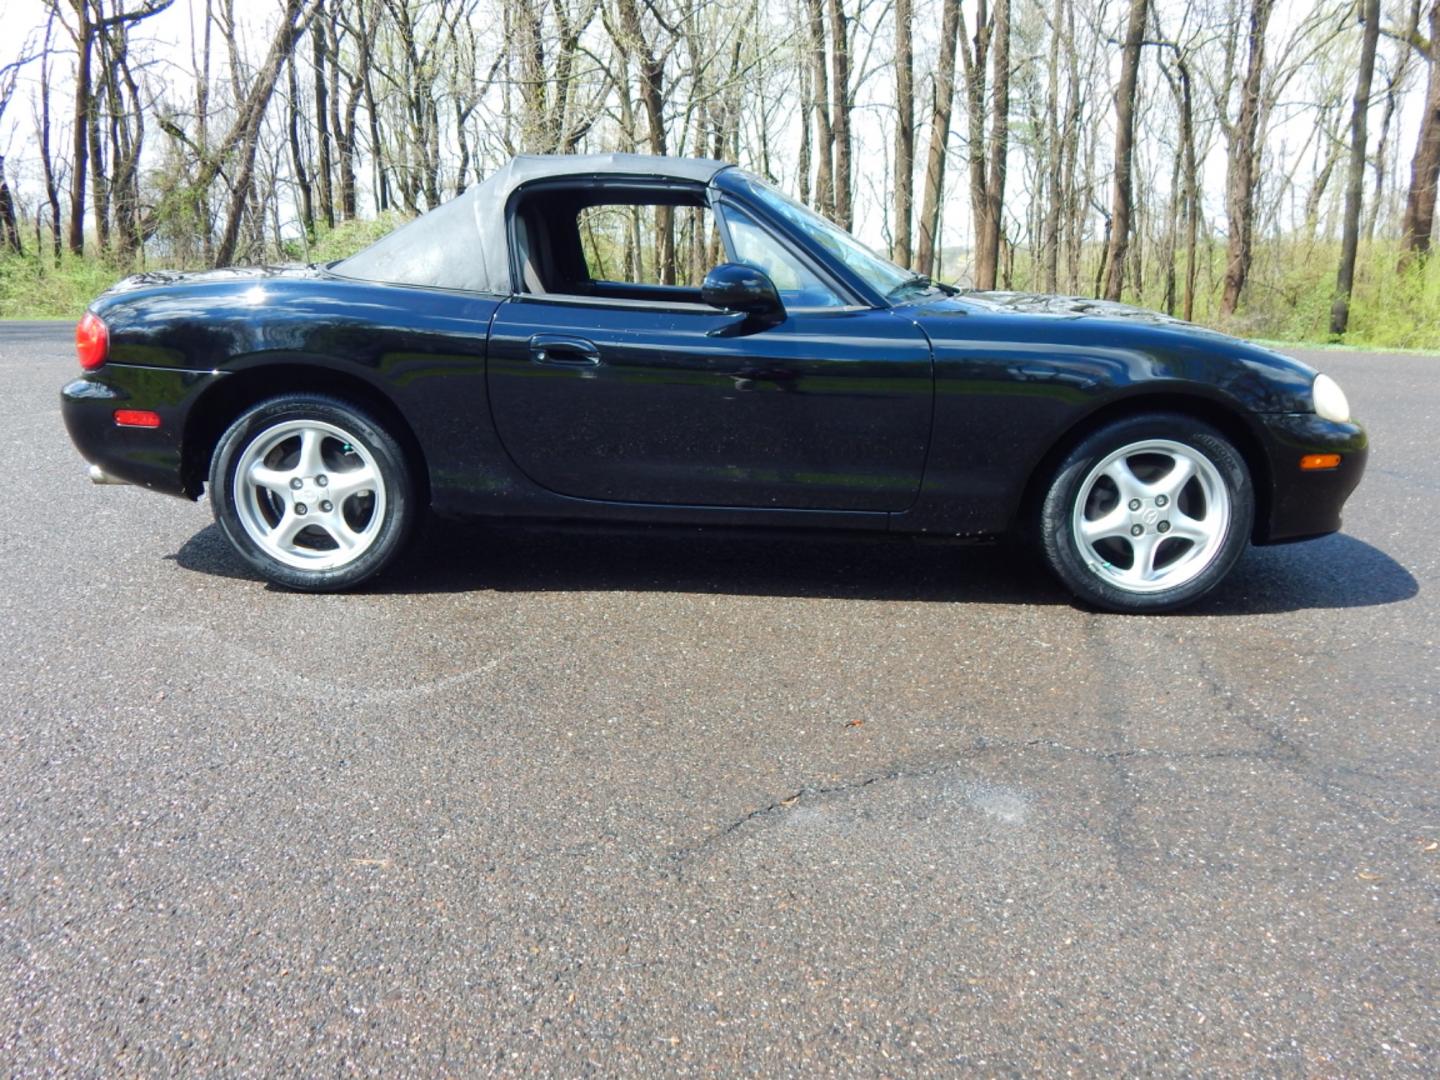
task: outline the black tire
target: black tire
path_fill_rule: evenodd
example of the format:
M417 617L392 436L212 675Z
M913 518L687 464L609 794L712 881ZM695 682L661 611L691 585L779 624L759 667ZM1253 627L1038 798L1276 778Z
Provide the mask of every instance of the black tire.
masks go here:
M271 398L245 411L223 434L212 457L208 490L217 524L240 556L266 579L290 589L312 592L333 592L352 588L380 573L398 557L410 539L421 509L411 464L400 442L371 413L345 400L316 393L292 393ZM248 480L240 485L235 481L243 464Z
M1228 438L1210 425L1183 414L1157 413L1122 419L1095 431L1074 447L1057 468L1038 513L1037 530L1044 559L1063 584L1080 599L1098 608L1125 613L1170 611L1194 602L1224 579L1246 547L1253 527L1256 494L1244 458ZM1187 464L1193 475L1166 470Z

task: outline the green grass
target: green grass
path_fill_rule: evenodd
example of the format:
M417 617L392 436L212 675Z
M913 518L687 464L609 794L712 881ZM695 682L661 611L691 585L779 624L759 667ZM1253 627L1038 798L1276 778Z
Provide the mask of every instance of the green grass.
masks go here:
M125 276L128 271L96 258L66 258L57 269L48 257L29 256L0 255L0 318L21 319L77 319L94 297Z
M1440 352L1440 256L1397 273L1398 246L1381 240L1361 247L1348 333L1338 342L1327 332L1339 246L1335 242L1287 239L1259 244L1240 312L1228 321L1218 315L1218 301L1225 249L1218 241L1202 251L1195 321L1248 338L1278 344ZM64 258L59 267L32 252L24 256L0 256L0 318L77 318L95 296L132 271L97 257ZM290 244L283 254L287 261L328 262L356 252L403 223L403 216L391 213L379 219L347 222L321 233L310 242ZM1155 267L1148 269L1145 290L1127 294L1126 301L1154 309L1163 309L1162 283ZM1013 287L1020 290L1033 288L1025 258L1017 254ZM1093 266L1085 271L1093 282Z
M292 245L287 253L293 260L312 263L325 263L345 258L379 240L408 220L406 216L394 211L387 211L373 219L357 219L339 223L332 230L321 226L314 241L310 243L306 251L297 250L300 245Z
M93 255L77 258L66 254L57 267L48 252L40 257L32 250L21 256L0 253L0 319L78 319L90 302L103 291L140 268ZM324 263L348 257L397 228L407 219L399 213L388 212L375 219L344 222L331 229L322 229L310 243L297 242L286 245L281 262ZM196 269L161 260L148 261L143 269Z
M1363 249L1357 264L1347 333L1337 340L1328 333L1339 252L1337 244L1272 244L1264 254L1267 262L1255 276L1230 329L1245 336L1289 342L1342 345L1375 349L1440 351L1440 258L1410 265L1403 274L1396 269L1400 250L1394 243L1376 242Z

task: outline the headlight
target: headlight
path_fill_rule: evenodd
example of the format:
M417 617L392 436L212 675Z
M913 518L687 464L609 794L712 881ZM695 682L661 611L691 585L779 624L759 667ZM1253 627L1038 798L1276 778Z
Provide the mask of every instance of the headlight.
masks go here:
M1319 374L1314 381L1312 390L1315 413L1322 418L1333 422L1344 423L1349 422L1351 417L1349 404L1346 395L1336 381L1327 375Z

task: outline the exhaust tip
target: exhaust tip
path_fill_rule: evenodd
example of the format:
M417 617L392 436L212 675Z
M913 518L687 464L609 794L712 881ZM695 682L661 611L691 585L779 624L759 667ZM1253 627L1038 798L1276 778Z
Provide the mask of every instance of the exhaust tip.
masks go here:
M127 485L126 481L117 478L107 473L97 465L92 464L88 466L88 474L92 483L98 485Z

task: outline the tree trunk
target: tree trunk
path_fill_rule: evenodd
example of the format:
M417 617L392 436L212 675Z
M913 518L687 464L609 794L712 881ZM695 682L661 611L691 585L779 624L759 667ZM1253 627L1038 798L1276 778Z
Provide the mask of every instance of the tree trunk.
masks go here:
M8 249L15 254L23 254L23 244L13 200L6 175L4 154L0 154L0 250Z
M128 262L143 254L141 216L140 165L144 147L146 110L139 86L128 59L128 41L122 32L113 51L114 57L109 74L110 93L117 107L112 116L112 133L115 145L112 156L114 162L112 202L118 253ZM128 107L119 108L128 99Z
M73 143L68 244L73 255L82 256L84 252L84 218L88 169L89 139L92 106L91 93L91 58L93 31L89 16L89 0L71 0L77 16L77 25L72 34L77 54L74 91L75 98L72 133Z
M962 46L961 55L964 75L968 142L967 157L969 180L969 195L974 226L974 242L972 255L974 284L978 288L992 288L995 274L993 254L986 251L987 226L986 219L985 103L989 50L993 23L988 15L987 0L978 0L973 41ZM961 37L966 34L963 12ZM989 267L989 285L984 284Z
M103 253L109 246L109 197L103 148L100 132L100 106L105 97L103 72L108 71L108 59L104 54L102 41L96 41L102 46L101 57L102 78L91 87L89 107L86 118L86 127L88 148L89 186L92 213L94 221L96 248Z
M62 212L57 179L55 174L51 146L50 84L49 79L51 47L54 17L53 12L46 25L40 72L40 114L37 132L43 179L51 221L53 260L58 267L62 257Z
M1239 113L1230 137L1227 171L1227 207L1228 227L1226 267L1220 309L1223 319L1235 314L1249 272L1253 245L1256 150L1255 145L1259 121L1261 85L1264 68L1265 37L1274 0L1253 0L1249 20L1249 56L1246 76L1242 86Z
M545 46L541 23L543 10L531 0L518 0L515 6L515 27L518 39L514 46L519 49L523 95L522 146L530 152L550 152L555 148L548 127L549 116ZM638 13L635 17L636 28L632 30L630 14L634 12L634 4L621 1L621 14L626 34L638 34Z
M629 40L627 44L637 57L640 77L640 98L646 113L651 153L664 156L667 152L667 131L664 115L664 64L645 37L635 0L618 0L623 30ZM661 284L674 285L676 277L674 210L673 206L657 206L655 211L657 271Z
M1183 146L1178 148L1172 162L1169 203L1164 239L1161 252L1163 289L1163 308L1167 315L1174 316L1177 302L1177 284L1176 263L1178 243L1177 239L1184 212L1184 198L1182 190Z
M1411 179L1402 226L1402 253L1400 267L1402 271L1410 260L1427 256L1430 250L1435 214L1437 185L1440 181L1440 0L1435 0L1430 9L1428 47L1425 52L1428 66L1427 89L1417 146L1412 162Z
M1373 160L1375 183L1369 211L1363 228L1364 238L1367 243L1373 242L1376 228L1383 210L1387 183L1392 179L1388 168L1391 142L1390 137L1399 104L1399 99L1407 80L1413 49L1406 47L1401 52L1394 65L1389 68L1384 97L1385 103ZM1413 39L1418 32L1421 0L1412 0L1404 32L1407 37Z
M894 166L894 236L891 255L894 262L903 267L910 266L912 253L913 179L915 142L914 113L912 21L912 0L896 0L896 89L897 115Z
M374 175L375 194L377 211L383 213L392 207L390 176L386 163L378 109L370 67L369 45L361 43L361 62L363 93L365 99Z
M1347 181L1340 265L1337 272L1336 293L1331 307L1330 333L1337 337L1345 334L1348 324L1350 298L1353 291L1355 265L1358 248L1367 148L1367 121L1380 27L1380 0L1364 0L1363 14L1364 26L1360 64L1352 108L1350 158Z
M1065 0L1057 0L1051 25L1048 44L1045 129L1045 176L1043 189L1047 195L1041 212L1039 264L1043 291L1053 294L1058 291L1058 263L1064 153L1060 130L1059 112L1060 108L1059 55Z
M814 208L823 215L833 217L835 212L834 156L835 144L829 101L829 77L826 60L826 33L822 0L806 0L808 17L812 104L815 127L814 152L817 169L814 190Z
M295 57L291 55L286 64L290 98L287 111L287 134L296 187L300 197L300 216L307 238L315 239L315 219L312 183L305 162L305 155L300 138L301 105Z
M961 51L965 77L969 143L970 199L975 232L973 258L975 287L982 290L994 290L998 273L1008 131L1010 0L999 0L993 15L988 14L984 0L977 7L977 25L972 45ZM986 121L987 69L991 83L990 132L987 151Z
M333 229L335 222L335 202L333 194L329 114L329 97L327 79L327 47L324 22L325 13L322 1L312 25L312 58L314 82L314 102L316 122L316 149L317 175L320 210L328 227Z
M930 137L923 191L915 269L925 275L934 275L938 250L939 223L949 131L954 101L956 54L961 24L959 0L943 0L943 10L939 58L935 76L930 129Z
M996 287L999 258L1001 253L1002 219L1008 148L1009 90L1010 0L997 0L993 33L991 125L988 168L981 205L981 211L977 216L977 289L991 290Z
M1106 300L1119 301L1122 295L1131 227L1135 100L1142 43L1148 11L1148 0L1131 0L1122 57L1120 80L1115 96L1117 125L1110 247L1107 257L1108 269L1103 295Z
M340 64L340 42L338 17L332 17L331 31L332 59L332 119L339 173L339 218L352 221L357 215L356 166L357 118L362 92L361 80L354 72L345 72L346 86L343 108L339 88Z
M1062 134L1063 219L1064 259L1067 292L1076 293L1080 291L1082 258L1084 245L1084 220L1086 199L1082 198L1078 173L1081 161L1082 121L1084 116L1085 98L1081 82L1080 44L1076 31L1075 3L1070 0L1065 4L1065 57L1068 108ZM1093 155L1093 148L1087 155L1087 179L1090 160Z
M1328 109L1322 112L1320 122L1320 137L1326 140L1329 144L1306 199L1304 217L1306 236L1314 241L1318 230L1321 207L1335 168L1339 161L1342 144L1338 130L1331 131L1325 118Z
M832 77L831 85L832 123L835 152L834 172L835 190L834 220L844 229L851 229L853 222L852 160L853 140L850 118L852 109L850 79L850 63L847 18L843 9L843 0L827 0L831 37Z
M1192 83L1186 60L1182 55L1177 64L1181 92L1180 111L1180 137L1183 145L1184 165L1184 197L1186 232L1186 257L1182 317L1187 321L1193 320L1197 267L1197 254L1199 227L1199 169L1196 150L1194 129Z
M811 145L812 139L810 118L814 110L812 93L810 68L808 64L800 63L798 73L801 106L800 123L800 143L797 154L797 170L800 202L812 206L810 173L812 153ZM765 124L761 123L762 138L765 138Z

